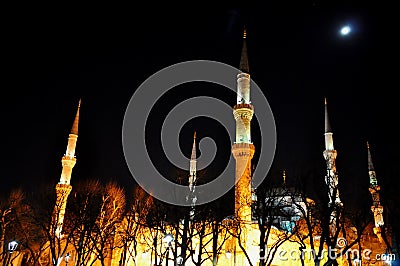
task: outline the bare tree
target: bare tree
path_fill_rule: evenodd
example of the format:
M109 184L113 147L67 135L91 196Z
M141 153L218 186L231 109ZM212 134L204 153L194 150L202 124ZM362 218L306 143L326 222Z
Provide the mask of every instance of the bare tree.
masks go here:
M131 261L136 265L136 257L138 254L138 247L142 242L143 236L146 232L146 219L149 214L152 207L153 202L153 198L148 194L139 186L134 189L132 202L131 202L122 222L117 228L117 236L114 245L118 246L121 251L118 253L119 257L119 265L123 266L127 264Z
M25 262L35 263L38 262L42 265L57 265L65 251L65 243L68 244L69 240L69 234L67 231L63 232L63 237L56 236L55 229L57 226L58 220L53 218L53 214L58 216L58 213L54 213L55 199L55 194L49 186L43 186L35 190L31 191L31 193L27 193L25 196L21 193L19 198L21 203L18 209L13 215L13 224L16 236L18 234L20 248L24 249L26 256Z
M212 238L212 256L209 258L212 260L213 266L216 266L218 262L218 258L221 253L221 251L224 247L227 240L229 239L230 235L226 227L223 225L225 217L224 212L221 211L224 205L222 200L218 200L211 203L208 207L209 208L214 211L211 213L210 222Z
M116 247L114 243L116 226L121 223L122 217L125 211L125 197L124 190L114 183L108 183L102 193L101 202L99 213L95 222L93 225L92 233L89 235L94 257L98 259L102 266L106 266L106 260L111 260L114 247Z
M297 181L296 185L297 191L293 196L293 203L297 205L297 209L301 214L301 218L296 224L297 229L295 233L296 239L300 246L300 259L303 266L306 260L312 260L315 265L338 265L338 259L348 259L344 256L356 245L361 245L360 241L363 233L370 220L370 216L367 209L356 209L339 204L329 204L327 189L323 184L319 183L318 174L308 173L307 178L297 177ZM326 253L329 255L325 258Z
M260 231L260 237L259 241L260 249L260 266L271 265L278 249L284 242L289 240L293 237L297 230L296 223L301 217L301 213L294 202L299 200L294 188L285 186L287 185L285 184L277 186L267 180L267 182L262 186L257 189L257 203L254 212L255 219L257 219L258 227Z
M200 219L191 224L190 233L192 240L189 246L189 252L192 262L197 266L201 265L207 260L209 255L205 252L209 243L212 238L208 237L211 232L209 225L209 221L206 219Z
M151 259L155 265L159 265L165 256L165 247L163 243L163 239L166 233L174 233L168 231L172 228L167 224L167 209L164 203L158 200L153 198L151 208L149 208L149 212L146 217L146 221L145 225L146 229L144 233L142 234L143 238L141 239L142 245L144 245L146 253L150 253Z
M0 202L0 262L4 262L8 254L8 250L7 245L11 240L14 240L15 234L18 231L15 228L16 224L14 223L17 218L17 215L22 207L24 196L22 190L14 190L9 195L8 199L2 199Z
M17 240L19 249L24 254L19 254L23 257L22 262L25 265L35 265L38 263L41 256L45 251L46 244L48 240L45 233L41 228L35 221L34 216L34 210L28 203L28 201L22 191L19 191L17 196L20 202L15 209L12 215L13 215L12 230L16 240Z
M72 236L71 241L75 251L75 265L79 266L90 265L95 262L92 258L94 257L94 245L92 239L92 235L94 232L102 203L103 192L103 188L99 181L89 180L88 181L80 182L70 197L70 201L67 207L67 214L65 222L65 227L70 231Z
M293 200L301 214L301 219L298 221L296 235L297 240L300 245L300 259L303 266L306 260L314 262L314 265L320 265L323 260L325 245L332 245L334 240L338 238L340 230L334 230L338 235L332 235L331 225L332 219L332 213L337 205L328 205L328 192L326 185L320 180L320 176L314 172L310 172L303 176L302 175L296 176L296 193L298 200L293 199ZM340 229L340 219L335 219L335 228ZM341 212L341 208L336 210ZM333 244L336 245L336 240Z

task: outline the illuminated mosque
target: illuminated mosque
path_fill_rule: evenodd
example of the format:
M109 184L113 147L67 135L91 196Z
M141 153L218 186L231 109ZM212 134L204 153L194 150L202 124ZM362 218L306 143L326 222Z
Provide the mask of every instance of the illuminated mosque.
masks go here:
M294 210L294 218L289 221L279 221L282 225L283 230L272 226L268 241L264 247L260 247L260 232L257 219L252 218L252 204L254 200L254 194L251 188L252 170L252 158L257 149L252 143L251 130L251 121L255 110L250 100L250 77L246 43L246 32L243 34L243 44L239 69L237 76L237 101L233 108L233 115L236 122L236 139L232 146L232 154L236 162L236 177L234 215L225 219L219 232L220 236L218 240L213 242L213 234L206 233L203 239L197 239L195 234L191 241L195 251L197 246L201 247L183 262L183 258L179 256L181 248L176 244L183 240L173 234L173 229L155 237L153 229L143 228L136 240L136 246L125 257L121 256L124 247L113 248L111 253L105 259L103 264L97 260L89 261L87 265L104 265L109 266L130 265L201 265L220 265L229 266L260 265L260 249L272 247L276 241L290 230L292 224L301 221L301 211L296 209L303 205L294 204L288 206ZM61 239L62 244L64 216L68 216L66 209L69 194L73 189L71 185L71 179L73 168L77 161L75 154L78 136L78 129L81 101L78 108L69 137L65 155L61 158L62 166L61 178L55 188L57 195L52 224L57 226L52 229L56 238ZM331 128L329 122L326 99L325 101L325 149L323 153L327 167L325 180L329 194L329 204L342 205L338 191L338 177L335 163L337 152L334 148ZM380 189L372 161L369 145L368 146L368 160L370 183L370 191L373 201L372 211L374 218L374 225L370 229L374 233L369 235L368 241L373 244L373 252L381 252L385 251L380 229L384 227L383 208L380 202L379 193ZM282 254L290 255L290 251L299 251L300 245L295 241L284 241L277 249L274 258L268 261L269 265L301 265L300 261L289 258L282 258ZM196 180L196 133L193 142L193 147L189 165L189 191L188 200L192 201L190 217L195 216L196 198L195 192ZM55 265L74 265L76 252L71 244L65 248ZM50 253L44 252L39 265L52 265ZM117 243L121 237L118 227L124 227L125 220L117 226L113 242ZM235 222L240 222L240 228L234 229L228 234L229 226ZM17 253L14 253L13 265L22 265ZM349 265L348 259L338 258L339 265ZM213 259L212 255L216 245L220 245L217 257ZM315 265L314 260L305 258L304 265ZM376 261L375 265L388 265L381 261ZM239 231L241 237L233 237ZM150 250L148 246L153 246L156 250ZM333 223L336 218L333 213L332 218ZM320 263L326 262L326 257ZM208 227L204 230L213 230ZM307 211L305 206L302 211ZM125 261L122 265L121 258Z

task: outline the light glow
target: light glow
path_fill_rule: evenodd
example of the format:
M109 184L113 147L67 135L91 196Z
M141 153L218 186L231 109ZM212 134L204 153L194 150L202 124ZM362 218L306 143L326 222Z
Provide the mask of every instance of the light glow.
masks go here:
M174 239L172 235L173 234L167 234L164 236L164 240L163 238L164 242L165 242L169 244L174 241Z
M18 242L14 240L8 243L8 251L11 252L15 251L18 245Z
M340 31L341 35L348 35L351 31L351 30L350 26L346 26L342 27Z

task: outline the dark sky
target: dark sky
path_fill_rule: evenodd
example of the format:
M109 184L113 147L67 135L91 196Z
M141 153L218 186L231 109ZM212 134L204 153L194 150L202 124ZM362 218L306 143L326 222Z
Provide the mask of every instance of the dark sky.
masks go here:
M324 113L323 98L327 97L335 147L338 152L337 166L343 193L350 199L357 187L367 193L368 182L366 140L370 142L379 182L388 189L399 188L399 148L396 130L398 118L395 75L398 68L396 59L395 27L389 7L349 5L325 6L316 1L290 8L260 7L213 9L207 6L178 9L129 8L112 6L35 8L22 10L11 10L2 33L2 55L3 70L1 111L2 115L1 192L20 186L29 187L58 182L61 171L61 158L64 153L79 98L83 98L77 148L77 164L73 170L72 185L78 180L92 178L118 181L129 189L134 183L126 166L122 149L121 129L125 109L136 88L152 74L165 67L188 60L204 59L218 61L238 67L242 43L242 28L246 25L251 78L261 87L271 106L276 122L278 140L274 168L287 170L289 179L305 165L325 170L322 154L324 147ZM189 157L193 131L197 130L198 137L211 136L228 152L218 159L224 161L229 154L229 146L220 127L212 121L197 119L183 128L180 138L182 151ZM204 85L178 89L160 102L160 118L176 103L187 96L207 94L234 105L236 98L223 88L208 87ZM155 120L152 130L152 151L161 168L169 169L162 159L158 136L160 121ZM344 38L338 34L339 28L348 22L353 28L352 33Z

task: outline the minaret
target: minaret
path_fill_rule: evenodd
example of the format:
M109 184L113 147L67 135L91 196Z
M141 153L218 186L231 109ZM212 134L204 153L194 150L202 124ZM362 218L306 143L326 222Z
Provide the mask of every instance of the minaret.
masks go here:
M251 122L254 112L254 108L250 100L250 79L246 40L246 30L244 30L243 37L243 43L239 71L237 75L237 102L233 109L233 114L236 121L236 138L232 148L232 153L236 161L235 178L235 203L234 214L235 218L240 224L240 233L241 237L236 239L232 244L235 254L240 250L239 246L245 250L251 245L250 233L252 221L252 205L253 201L252 194L256 194L252 192L252 172L251 174L252 166L251 161L255 151L255 147L251 141ZM247 265L246 257L242 254L235 256L235 265Z
M255 151L255 147L251 141L251 121L254 112L254 108L250 100L250 78L247 51L246 42L246 30L244 30L243 39L243 45L240 64L240 71L237 75L237 103L233 108L233 114L236 121L236 140L232 147L232 153L236 161L236 172L235 176L236 180L235 191L235 214L236 218L245 223L251 223L252 220L251 213L252 194L251 189L251 160Z
M62 171L59 183L56 186L56 192L57 196L56 203L54 210L53 218L55 223L57 224L57 228L55 230L55 234L57 237L61 237L62 228L67 201L68 196L71 191L72 187L70 184L72 170L76 163L75 152L78 135L79 114L80 110L81 100L79 100L78 106L74 122L71 131L69 135L67 147L65 155L61 158L62 166Z
M195 185L197 180L196 175L196 162L197 164L196 157L196 132L194 132L193 143L191 156L190 163L189 183L189 195L188 200L192 201L191 202L191 206L190 217L193 218L194 214L194 209L197 198L194 193L195 193Z
M369 191L370 191L372 197L373 205L371 206L371 210L374 215L374 219L375 223L374 232L382 243L383 239L381 233L381 228L384 224L383 215L383 207L381 204L379 191L380 193L380 187L378 184L372 160L369 143L367 141L368 159L368 170L370 181Z
M333 133L332 133L328 115L327 105L327 101L325 97L325 134L324 132L325 138L325 149L323 153L326 162L327 168L327 174L325 180L329 190L329 204L333 204L333 203L337 204L342 205L341 201L339 197L338 182L338 178L335 161L337 156L337 152L334 148L333 141Z

